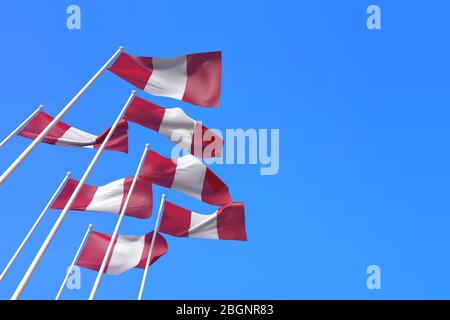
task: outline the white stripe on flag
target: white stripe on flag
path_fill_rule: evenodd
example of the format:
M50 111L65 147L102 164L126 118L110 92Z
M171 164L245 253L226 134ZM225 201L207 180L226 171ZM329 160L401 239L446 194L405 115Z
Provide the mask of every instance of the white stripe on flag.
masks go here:
M203 165L201 161L194 156L190 155L186 155L177 159L177 163L176 170L172 186L172 189L182 192L195 198L201 200L203 187L206 171L206 166Z
M191 212L191 220L189 232L189 237L198 238L219 239L218 231L217 226L217 212L213 214L209 215L198 214L194 212Z
M97 138L97 136L73 127L70 128L70 129L66 131L62 137L57 140L56 145L68 147L74 147L78 145L76 144L85 145L89 148L93 148L93 144L94 144Z
M169 109L166 109L160 126L159 133L160 133L172 141L176 143L181 147L186 150L190 150L196 121L189 117L182 109L178 108L173 108ZM181 142L172 140L172 138L178 139L182 138Z
M138 265L141 259L144 248L145 242L145 236L132 236L118 235L116 243L106 272L113 275L117 275L127 271L133 268Z
M144 90L145 91L158 96L167 96L181 100L183 98L187 82L187 60L186 56L176 58L152 58L153 70Z
M91 202L86 209L88 211L107 212L116 213L120 213L121 206L124 195L124 186L125 178L112 182L104 186L98 187L98 188Z

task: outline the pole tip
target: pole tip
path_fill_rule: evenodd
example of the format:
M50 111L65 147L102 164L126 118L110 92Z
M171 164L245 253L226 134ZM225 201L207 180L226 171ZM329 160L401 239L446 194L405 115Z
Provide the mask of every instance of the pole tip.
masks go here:
M148 143L144 146L148 149L150 145L149 143Z
M132 90L132 95L135 95L136 94L136 90Z
M66 173L66 177L70 177L72 173L70 171Z
M166 194L162 194L162 199L165 199L166 198Z
M119 46L119 50L123 51L124 50L124 46Z
M88 227L88 229L92 229L93 225L94 224L89 224Z
M44 105L42 103L38 108L39 110L43 110L44 109Z

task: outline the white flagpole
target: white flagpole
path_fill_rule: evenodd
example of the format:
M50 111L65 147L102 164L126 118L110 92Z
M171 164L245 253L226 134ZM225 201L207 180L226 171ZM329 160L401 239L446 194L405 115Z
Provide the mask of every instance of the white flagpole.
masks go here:
M59 195L62 190L65 186L70 177L71 173L69 171L63 180L41 213L16 251L12 257L3 271L0 276L0 281L2 281L19 255L30 238L47 212L50 208L55 200Z
M104 257L101 266L99 270L94 284L89 297L89 300L93 300L98 289L99 284L101 280L103 274L106 268L106 264L111 254L112 248L115 241L117 237L119 229L123 220L125 213L127 209L138 178L140 174L145 161L146 156L149 148L149 144L146 144L142 156L131 185L127 196L115 227L113 234L109 243Z
M136 93L134 89L128 99L103 142L94 157L66 205L56 221L50 232L38 252L11 298L11 300L15 300L19 299L22 293L33 273L54 237L67 214L77 197L95 165L117 127L119 122L123 117Z
M148 270L151 260L156 239L159 229L159 224L161 219L164 206L165 202L165 197L167 196L163 193L162 197L158 214L151 243L149 251L147 258L143 276L138 297L138 300L142 300L142 298L145 287L148 271Z
M115 54L109 59L85 85L60 112L38 136L22 153L9 167L0 177L0 187L28 156L60 120L73 106L79 99L107 68L118 55L123 51L123 47L119 47Z
M73 268L77 261L85 244L85 243L91 232L93 224L90 224L87 230L75 256L70 266L67 270L66 275L63 281L55 299L55 300L59 300L62 293L66 285L68 279L73 269Z
M23 122L12 132L0 143L0 148L2 147L17 134L32 120L36 117L38 113L42 111L45 108L43 107L45 106L41 105Z

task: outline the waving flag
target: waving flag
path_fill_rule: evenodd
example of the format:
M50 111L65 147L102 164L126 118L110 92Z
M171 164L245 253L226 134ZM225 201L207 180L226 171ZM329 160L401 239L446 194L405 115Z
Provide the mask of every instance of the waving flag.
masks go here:
M141 57L132 56L125 53L121 53L109 70L115 74L139 88L155 96L165 96L188 102L197 105L207 107L215 107L219 106L220 101L222 65L221 52L209 52L205 53L190 54L175 58L163 58Z
M148 179L153 183L182 192L192 197L210 204L219 206L231 203L231 197L229 193L228 188L220 179L197 158L191 155L187 155L176 159L171 159L163 157L155 152L149 151L142 170L141 177Z
M68 147L94 148L98 149L108 134L110 129L98 136L86 132L73 127L63 122L58 122L46 136L43 141L44 143ZM126 120L122 120L114 132L105 149L127 153L128 151L128 124ZM44 112L41 112L22 130L17 135L34 140L48 125L54 118Z
M169 139L179 144L185 150L196 156L203 158L217 157L222 155L224 141L220 137L205 127L199 122L191 118L180 108L165 109L136 96L131 103L124 117L127 120L133 122L160 133Z
M112 182L104 186L99 187L85 184L72 206L70 210L83 211L89 211L113 213L119 214L123 207L126 198L129 192L134 177L129 177ZM141 219L150 218L153 204L152 186L149 182L143 179L139 178L136 183L134 191L131 197L125 214L129 216ZM68 202L78 184L78 181L70 179L52 206L53 209L63 209Z
M118 235L113 247L111 256L105 269L105 273L113 275L118 275L134 268L144 269L145 267L152 239L153 232L143 236L136 236ZM76 264L81 267L87 268L93 270L99 271L112 236L105 234L93 231L90 235L86 244ZM159 258L168 252L168 246L166 240L159 234L157 234L150 262L150 265L157 261Z
M206 215L196 213L166 201L159 231L168 234L179 237L186 237L225 240L238 240L247 241L245 222L244 203L232 203L222 207L212 214Z

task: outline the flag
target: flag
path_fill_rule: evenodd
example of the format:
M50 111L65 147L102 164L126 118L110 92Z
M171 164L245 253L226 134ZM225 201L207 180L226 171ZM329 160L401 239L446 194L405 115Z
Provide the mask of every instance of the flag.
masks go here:
M204 107L215 107L219 106L220 100L222 69L221 52L213 52L190 54L175 58L163 58L141 57L131 56L123 51L110 68L110 71L144 91L153 95L170 97Z
M68 147L94 148L98 149L108 134L111 128L107 130L99 136L94 135L73 127L65 123L60 121L53 127L43 140L44 143ZM18 135L27 138L34 140L50 123L54 118L44 112L39 112L37 116L28 123L26 127L19 132ZM127 153L128 151L128 124L126 120L122 120L118 125L111 138L107 144L105 149Z
M165 158L153 151L150 151L147 156L142 169L141 177L148 179L153 183L184 193L192 197L210 204L219 206L227 204L231 202L231 197L229 193L227 185L219 178L197 158L191 155L187 155L176 159Z
M165 109L136 96L131 103L123 119L133 122L160 133L169 139L175 142L186 151L196 156L203 158L208 158L222 156L223 144L223 139L205 127L199 122L191 118L180 108L175 108Z
M115 181L103 186L95 186L84 184L79 194L72 205L71 210L82 211L89 211L113 213L120 214L134 178L130 177ZM153 204L152 187L151 183L138 177L134 191L131 197L125 214L129 216L141 219L150 218ZM68 202L79 182L73 179L69 179L61 193L52 205L52 209L63 209Z
M112 249L111 255L105 269L105 273L113 275L118 275L134 268L144 269L146 264L153 235L153 232L143 236L118 235ZM93 231L90 234L86 244L76 264L81 267L87 268L93 270L99 271L108 246L113 236ZM166 240L159 234L157 234L151 258L150 265L157 261L159 258L168 252L168 246Z
M238 240L247 241L245 222L245 218L244 203L235 202L222 207L212 214L206 215L196 213L166 201L159 231L165 233L175 236L180 237L203 238L207 239L228 240Z

